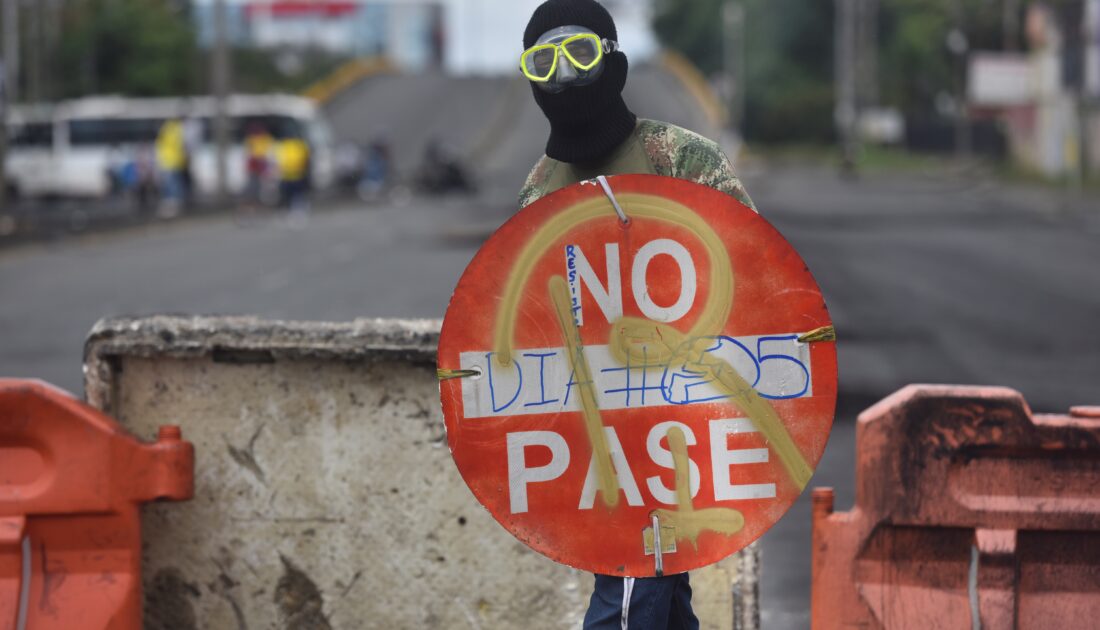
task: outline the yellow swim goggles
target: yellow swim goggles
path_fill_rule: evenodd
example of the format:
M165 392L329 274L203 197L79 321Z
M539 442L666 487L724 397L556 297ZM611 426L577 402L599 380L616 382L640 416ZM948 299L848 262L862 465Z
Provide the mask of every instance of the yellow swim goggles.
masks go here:
M551 41L534 45L522 53L520 68L526 78L535 83L549 83L557 77L561 56L566 58L574 71L570 82L582 83L597 72L605 54L618 50L618 42L600 38L597 34L588 32L570 35L558 42Z

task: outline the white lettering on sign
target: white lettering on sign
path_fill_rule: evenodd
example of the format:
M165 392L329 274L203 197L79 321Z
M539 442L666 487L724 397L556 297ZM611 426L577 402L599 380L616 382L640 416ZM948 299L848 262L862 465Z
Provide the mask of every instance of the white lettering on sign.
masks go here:
M687 425L679 422L671 421L658 424L651 429L647 437L647 452L654 463L665 468L674 469L674 461L671 451L661 446L661 441L666 438L669 429L675 426L680 428L684 434L686 445L691 446L697 443L694 433ZM659 476L652 476L645 481L651 493L657 501L666 504L673 505L677 503L674 490L664 486ZM700 483L698 465L689 457L689 488L693 499L698 493Z
M631 269L631 289L637 305L644 315L654 321L664 323L677 321L689 313L695 301L696 295L697 274L694 262L688 249L679 242L669 239L657 239L644 245L636 254ZM565 249L566 261L566 276L570 289L574 319L578 326L584 325L582 287L586 287L609 324L618 320L623 316L622 285L618 243L607 243L605 247L607 282L602 283L579 245L567 245ZM671 306L661 306L652 301L647 282L647 271L655 257L668 254L676 263L680 272L680 295Z
M465 352L460 355L461 369L478 371L481 377L462 379L462 394L465 419L563 412L580 410L578 382L565 348L515 350L510 366L501 366L492 352ZM592 373L599 408L605 410L697 404L729 399L729 395L716 387L709 376L680 365L652 363L622 365L614 358L606 345L585 346L584 354ZM813 395L809 345L798 342L799 332L780 335L733 337L708 337L713 343L706 352L732 366L763 398L777 400L809 397ZM657 356L658 352L642 347L642 356Z
M622 445L613 427L604 427L609 449L619 486L625 494L627 504L633 506L640 506L644 504L642 497L626 458ZM579 509L591 509L594 504L597 488L597 477L595 456L591 460L582 491L579 505Z
M512 514L528 512L527 484L551 481L562 475L568 467L570 460L570 453L567 443L560 434L549 431L533 431L512 433L507 435L507 452L510 500L510 506ZM526 458L527 447L541 447L549 449L551 453L551 460L546 465L532 468L527 467Z
M550 431L507 433L507 443L510 503L511 514L527 513L529 509L527 486L532 483L549 482L561 477L567 469L571 458L568 445L560 434ZM715 501L733 501L776 498L775 483L753 484L731 484L732 466L768 463L767 448L729 449L728 435L757 433L750 420L742 418L710 420L709 435ZM604 427L615 473L629 506L645 506L643 498L618 435L613 427ZM698 444L694 434L684 423L669 420L651 428L647 438L647 452L653 463L665 468L673 469L672 454L659 443L675 425L683 430L688 446ZM593 509L598 489L594 459L589 465L578 503L578 510ZM654 500L663 504L676 505L675 492L666 487L658 476L647 478L646 484ZM532 468L527 467L525 451L530 446L550 449L551 459L547 465ZM700 490L700 475L698 465L689 458L690 492L694 498Z
M697 276L694 263L688 250L681 244L670 239L658 239L643 246L635 258L632 270L632 287L636 302L644 315L651 320L663 323L669 323L679 320L689 312L695 301ZM649 265L657 255L669 255L677 262L681 276L680 296L672 306L662 307L654 303L649 293L646 277Z
M729 450L728 445L728 435L752 433L756 430L749 419L724 419L712 421L710 425L711 459L714 484L714 496L717 501L773 498L777 495L775 483L738 485L731 483L730 473L732 466L739 465L765 463L769 462L769 452L768 448Z

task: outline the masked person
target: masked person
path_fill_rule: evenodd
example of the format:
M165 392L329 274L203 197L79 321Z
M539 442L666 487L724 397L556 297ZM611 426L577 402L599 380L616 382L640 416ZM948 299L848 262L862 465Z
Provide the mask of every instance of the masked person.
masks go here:
M521 70L531 83L535 100L551 124L545 155L533 168L519 196L523 208L555 190L602 175L651 174L690 180L728 194L756 210L728 160L715 142L672 124L636 118L622 98L628 71L627 57L619 49L615 24L607 10L595 0L549 0L536 9L524 33L524 49L520 62ZM699 628L699 623L691 608L691 592L687 573L656 578L619 578L597 574L584 628L617 629Z
M535 10L524 34L524 51L520 59L521 70L531 83L535 100L551 124L545 155L533 168L520 194L521 208L560 188L601 175L654 174L692 181L732 195L750 208L756 209L717 143L673 124L636 118L622 98L628 71L627 57L619 49L615 24L609 13L596 0L549 0Z

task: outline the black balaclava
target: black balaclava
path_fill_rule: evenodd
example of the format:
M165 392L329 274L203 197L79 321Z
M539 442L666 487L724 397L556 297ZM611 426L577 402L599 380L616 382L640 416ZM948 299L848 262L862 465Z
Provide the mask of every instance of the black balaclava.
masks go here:
M585 165L595 164L610 154L630 136L636 125L637 118L628 108L622 98L628 71L628 61L623 51L605 54L603 72L596 82L589 85L569 87L558 93L549 93L532 84L535 100L550 122L551 130L546 149L547 156L562 162ZM594 0L550 0L537 7L524 33L524 49L531 48L542 34L554 28L573 25L588 28L603 38L617 41L617 31L612 17L604 7Z

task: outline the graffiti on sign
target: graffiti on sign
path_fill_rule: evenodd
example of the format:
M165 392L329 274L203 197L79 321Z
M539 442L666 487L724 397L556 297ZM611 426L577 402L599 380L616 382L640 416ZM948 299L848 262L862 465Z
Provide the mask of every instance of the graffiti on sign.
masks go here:
M462 277L449 308L440 343L439 366L443 372L465 376L440 383L448 438L458 468L477 498L518 538L557 561L600 573L642 576L655 574L653 523L658 522L666 572L682 571L709 564L747 545L778 520L809 481L831 428L836 392L836 357L828 314L816 283L797 254L767 222L729 196L688 182L655 176L625 176L610 180L630 221L622 223L599 187L575 185L522 210L487 242Z

